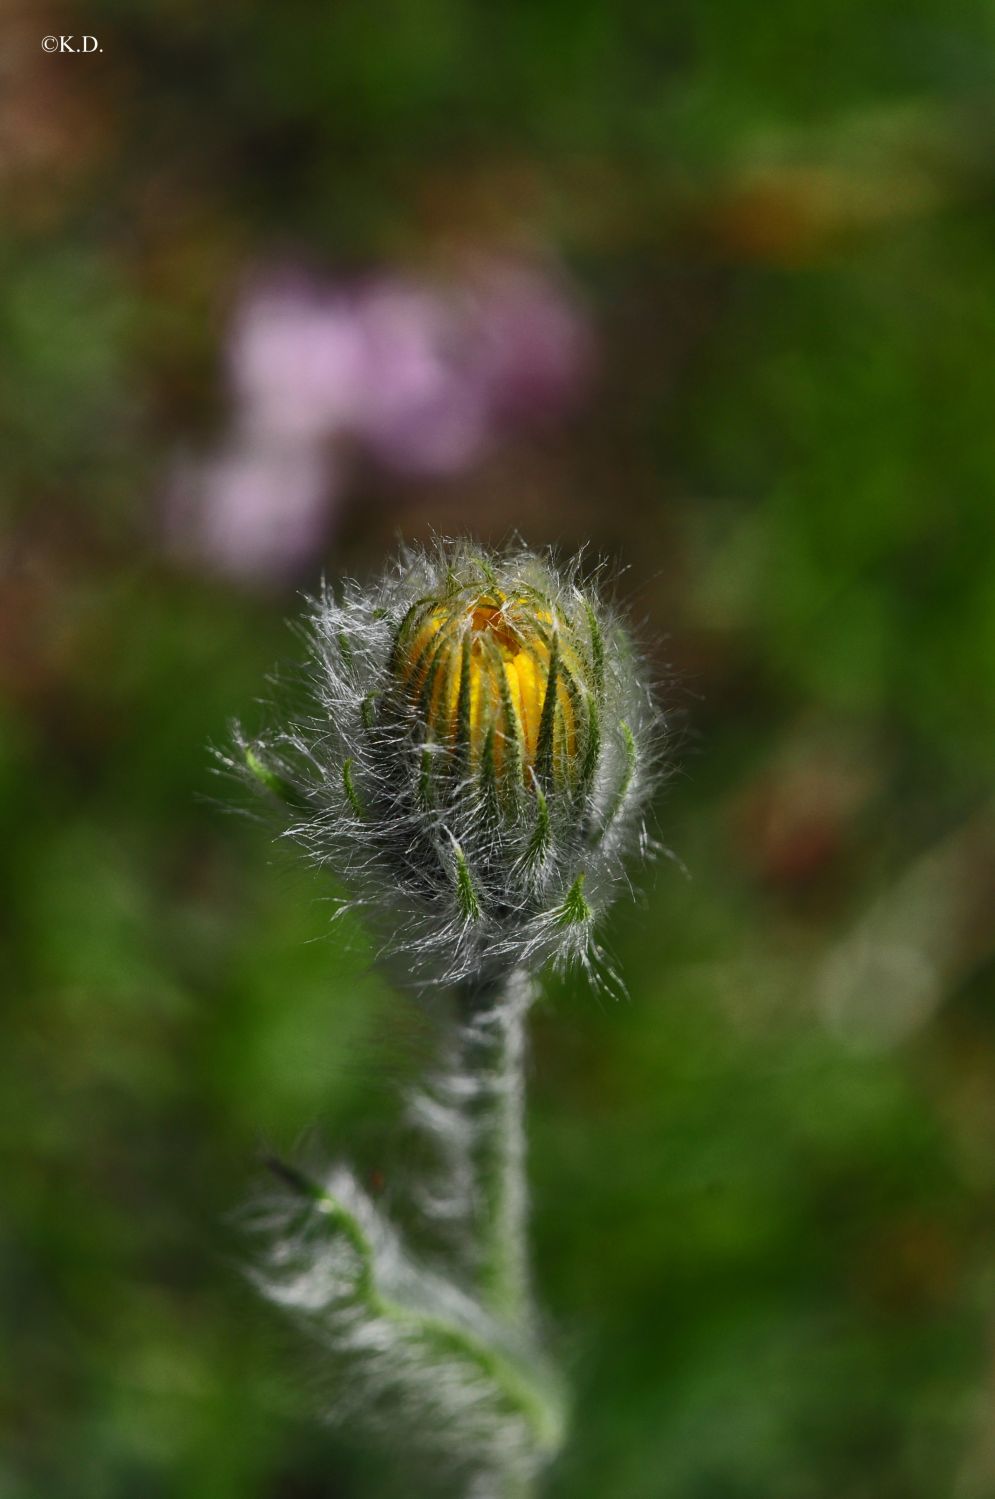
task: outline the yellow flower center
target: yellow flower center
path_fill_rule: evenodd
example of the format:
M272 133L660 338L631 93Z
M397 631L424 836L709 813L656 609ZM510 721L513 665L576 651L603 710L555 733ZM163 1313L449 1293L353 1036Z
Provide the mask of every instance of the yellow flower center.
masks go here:
M465 752L471 767L492 766L496 778L511 773L514 765L528 786L534 773L571 777L577 753L577 674L581 666L575 650L563 640L555 611L542 599L525 595L509 597L494 589L486 594L468 598L465 593L445 602L428 601L409 616L401 632L394 664L407 696L424 724L426 742Z

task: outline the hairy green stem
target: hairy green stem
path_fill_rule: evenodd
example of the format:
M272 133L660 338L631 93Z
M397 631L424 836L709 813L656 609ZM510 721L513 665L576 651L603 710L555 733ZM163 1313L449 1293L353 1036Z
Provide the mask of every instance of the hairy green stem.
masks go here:
M525 1357L520 1388L503 1377L498 1382L532 1428L539 1448L551 1454L562 1440L564 1418L560 1390L536 1347L527 1234L525 1083L526 1019L535 995L535 981L526 971L513 971L499 980L465 982L455 991L455 1027L442 1065L426 1089L412 1095L413 1117L435 1147L435 1169L423 1181L426 1205L440 1235L439 1250L463 1269L482 1308L507 1329ZM509 1499L528 1499L535 1491L532 1481L517 1471L482 1476L481 1494Z
M289 1189L310 1202L346 1255L336 1306L361 1314L367 1332L409 1351L444 1381L478 1380L492 1392L497 1421L508 1420L508 1441L479 1452L480 1467L466 1494L469 1499L528 1499L536 1493L534 1473L560 1449L564 1430L564 1408L558 1381L536 1342L528 1261L524 1099L525 1023L534 995L534 980L521 971L494 982L461 985L455 997L457 1010L444 1064L428 1088L411 1096L414 1113L438 1151L427 1187L440 1228L439 1269L413 1258L399 1275L401 1246L377 1239L377 1211L358 1189L352 1203L348 1175L341 1191L295 1166L270 1157L267 1164ZM455 1267L463 1285L443 1290Z
M467 1149L472 1169L469 1230L480 1297L491 1312L523 1331L531 1322L531 1288L528 1264L524 1061L526 1017L535 993L531 977L518 971L499 984L465 985L459 990L460 1015L459 1066L469 1088L466 1103Z
M465 1112L471 1200L468 1228L479 1294L483 1303L497 1317L527 1333L532 1323L532 1297L528 1259L525 1108L525 1023L534 995L534 982L528 974L519 970L499 982L463 985L458 992L460 1015L458 1065L468 1087ZM519 1474L504 1475L502 1499L529 1499L536 1491L532 1481Z

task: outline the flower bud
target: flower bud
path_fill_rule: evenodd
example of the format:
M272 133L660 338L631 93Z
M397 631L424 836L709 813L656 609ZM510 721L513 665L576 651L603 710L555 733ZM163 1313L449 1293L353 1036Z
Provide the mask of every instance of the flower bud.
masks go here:
M622 856L632 841L648 846L642 819L661 723L628 636L613 613L579 582L577 564L560 571L544 558L523 550L492 556L466 542L403 555L397 568L370 589L349 582L337 601L328 591L315 605L311 625L313 711L279 734L253 745L239 740L250 774L295 810L288 832L344 881L354 903L372 909L385 936L385 951L405 959L410 977L420 981L484 980L521 964L578 958L599 975L612 979L592 931L622 877Z

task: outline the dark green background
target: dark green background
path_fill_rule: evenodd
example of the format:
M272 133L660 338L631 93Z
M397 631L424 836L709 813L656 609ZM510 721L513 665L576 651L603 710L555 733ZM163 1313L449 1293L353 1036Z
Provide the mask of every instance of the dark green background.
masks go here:
M601 356L599 382L573 424L507 445L460 481L414 485L368 475L355 485L327 552L297 582L378 568L396 537L439 529L596 548L617 562L674 716L673 774L658 807L659 834L673 851L609 930L632 999L607 1004L578 983L553 983L536 1021L530 1082L536 1266L553 1340L577 1393L574 1435L548 1493L579 1499L979 1499L995 1494L993 1251L995 1236L995 1024L992 1017L992 752L995 723L995 12L980 0L880 4L398 0L258 6L97 0L83 8L7 10L0 180L7 190L0 298L4 589L0 598L3 1033L1 1499L310 1499L412 1492L360 1439L306 1421L293 1344L278 1334L240 1280L238 1215L263 1144L291 1150L308 1130L391 1180L395 1092L419 1057L419 1016L372 972L362 931L329 926L324 884L276 851L265 828L224 813L206 752L236 712L250 720L269 668L294 654L295 588L254 592L184 567L163 552L157 508L175 444L209 440L222 418L218 347L244 269L289 254L334 272L427 265L450 243L555 249L590 302ZM97 34L100 56L43 56L47 31ZM834 1007L832 976L852 951L864 955L846 1005Z

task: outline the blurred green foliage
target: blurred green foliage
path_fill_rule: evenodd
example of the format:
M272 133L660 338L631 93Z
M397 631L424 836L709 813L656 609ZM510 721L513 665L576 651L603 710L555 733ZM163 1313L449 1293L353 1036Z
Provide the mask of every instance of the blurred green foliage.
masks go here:
M441 262L453 245L555 250L590 300L603 366L596 393L573 426L510 446L462 481L403 485L367 475L308 575L378 566L396 531L458 530L603 550L621 563L675 717L674 774L659 807L661 837L675 853L611 931L632 1001L607 1007L577 984L553 983L537 1023L531 1085L537 1271L555 1345L576 1386L575 1436L548 1489L573 1499L983 1499L995 1492L991 1294L995 1173L992 753L995 724L995 233L993 9L974 0L766 7L432 0L275 6L100 0L44 26L32 6L11 13L0 178L11 191L0 261L5 586L0 601L0 818L5 884L2 1157L1 1499L307 1499L414 1492L356 1437L306 1420L298 1355L242 1283L238 1218L262 1146L290 1149L311 1125L386 1182L404 1167L395 1086L424 1056L423 1021L378 978L361 930L329 924L324 881L293 866L262 826L227 813L207 752L254 703L273 664L294 657L295 589L252 592L183 564L164 549L160 497L175 450L217 430L225 319L247 269L290 255L336 271ZM99 57L43 56L44 29L98 34ZM907 906L910 870L951 910L938 935Z

